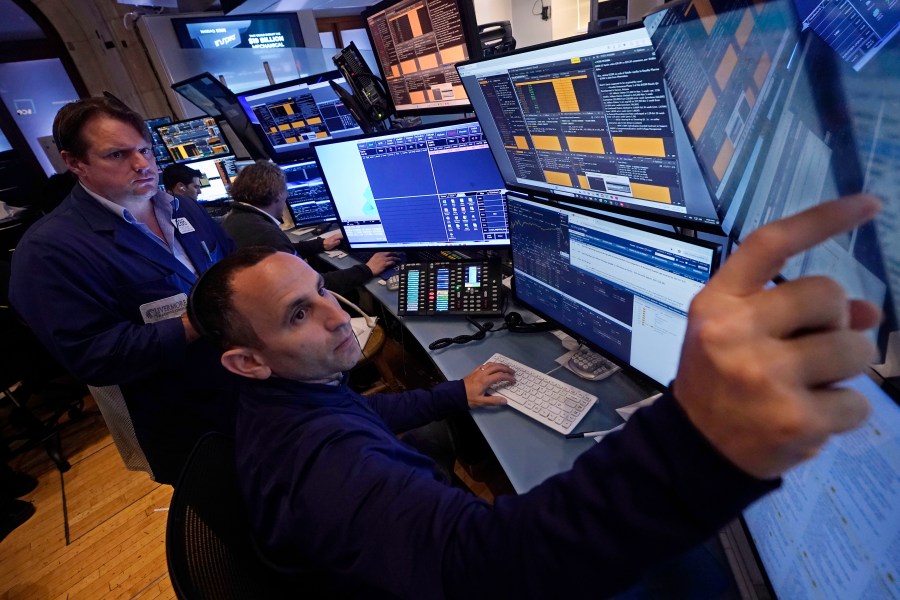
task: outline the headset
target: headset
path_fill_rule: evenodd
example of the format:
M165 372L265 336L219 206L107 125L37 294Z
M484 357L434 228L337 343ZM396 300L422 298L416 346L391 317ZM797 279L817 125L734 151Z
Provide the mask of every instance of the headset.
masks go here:
M504 323L495 330L493 322L479 323L470 317L466 317L467 321L476 327L477 332L473 334L460 335L452 338L442 338L434 341L427 347L431 350L443 349L454 344L464 344L471 341L484 339L488 332L507 330L513 333L534 333L548 331L558 328L553 324L549 322L525 323L518 312L510 312L504 316Z

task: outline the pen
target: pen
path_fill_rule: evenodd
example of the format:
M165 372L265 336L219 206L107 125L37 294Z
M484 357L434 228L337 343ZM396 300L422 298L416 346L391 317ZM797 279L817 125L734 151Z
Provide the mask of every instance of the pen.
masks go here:
M625 423L623 423L609 430L597 431L576 432L564 435L568 439L574 439L588 437L600 437L613 432L619 430L624 427Z
M201 240L201 244L210 262L214 262L210 252L208 247L205 241Z

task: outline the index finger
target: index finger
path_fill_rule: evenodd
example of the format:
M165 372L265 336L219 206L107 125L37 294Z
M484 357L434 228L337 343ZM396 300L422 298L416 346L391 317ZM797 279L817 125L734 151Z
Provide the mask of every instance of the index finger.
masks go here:
M873 196L866 194L857 194L820 204L790 217L778 220L761 227L748 236L737 251L732 254L721 269L709 282L707 287L735 295L742 296L756 292L777 275L790 257L813 247L840 233L851 230L873 218L881 209L881 202Z

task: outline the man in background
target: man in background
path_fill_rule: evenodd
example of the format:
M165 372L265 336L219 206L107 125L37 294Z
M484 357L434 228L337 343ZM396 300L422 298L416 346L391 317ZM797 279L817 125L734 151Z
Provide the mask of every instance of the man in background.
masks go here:
M163 170L162 179L165 190L172 195L197 201L201 188L201 179L202 173L184 164L179 163L175 163L168 166Z
M231 411L225 384L226 376L211 345L200 340L184 313L188 294L197 276L234 249L231 241L196 202L187 197L170 196L158 189L158 174L150 136L142 117L117 100L99 97L80 100L62 107L53 124L54 139L69 170L79 181L58 208L29 228L13 255L10 302L48 350L71 373L89 385L128 469L146 470L156 481L173 484L198 437L209 430L230 431Z

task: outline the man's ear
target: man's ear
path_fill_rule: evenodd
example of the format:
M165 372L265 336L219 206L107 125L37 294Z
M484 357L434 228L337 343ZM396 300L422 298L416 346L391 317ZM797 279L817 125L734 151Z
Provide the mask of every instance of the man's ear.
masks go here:
M227 370L238 375L249 378L263 380L271 377L271 368L261 361L256 352L247 348L240 347L228 350L224 352L221 358L221 363Z
M79 176L83 174L82 161L71 152L66 150L60 151L60 155L67 167L74 175Z

